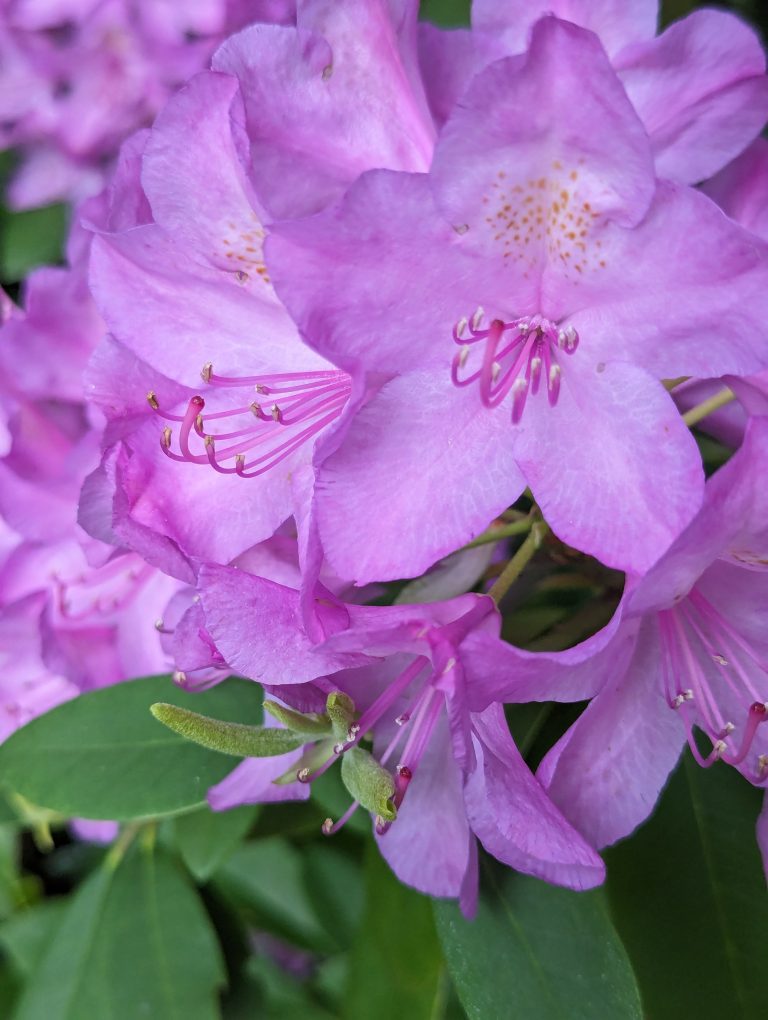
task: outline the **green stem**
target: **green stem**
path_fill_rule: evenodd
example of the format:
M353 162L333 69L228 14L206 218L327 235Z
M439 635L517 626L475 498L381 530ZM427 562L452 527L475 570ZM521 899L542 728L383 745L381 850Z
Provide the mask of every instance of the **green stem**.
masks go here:
M536 520L532 525L530 532L518 550L508 563L489 591L490 597L498 604L514 582L520 575L536 551L540 546L543 539L549 531L549 527L544 521Z
M530 531L533 526L534 522L533 518L527 517L523 519L515 521L509 524L493 526L465 546L464 549L469 549L492 543L508 537L526 533Z
M735 399L735 395L729 387L725 387L714 395L695 406L683 414L683 420L689 428L695 425L711 413Z
M687 376L678 377L669 379L663 379L662 383L668 391L672 391L678 386L687 381L691 377Z
M143 827L141 823L131 823L123 828L104 859L104 865L108 870L113 871L118 867L128 849L136 837Z

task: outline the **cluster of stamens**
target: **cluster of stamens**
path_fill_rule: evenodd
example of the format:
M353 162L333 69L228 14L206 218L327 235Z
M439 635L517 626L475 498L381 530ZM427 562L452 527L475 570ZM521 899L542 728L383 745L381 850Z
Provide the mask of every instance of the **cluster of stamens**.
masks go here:
M700 592L694 590L674 608L661 612L658 619L661 642L665 697L670 707L680 713L685 725L691 751L700 766L708 767L720 760L735 766L741 766L747 759L761 724L768 719L768 704L755 686L754 675L761 674L768 682L768 669L757 652L710 603ZM725 700L742 704L746 716L738 727L723 714L722 704ZM768 755L758 754L753 779L762 783L768 776ZM705 756L699 751L693 731L694 725L702 730L711 742L711 751ZM685 677L688 685L683 689L680 683L680 677ZM715 674L705 667L705 663L712 663Z
M215 374L211 363L206 363L201 373L204 382L213 387L253 389L258 399L224 410L205 413L205 400L199 395L192 397L183 415L177 415L162 409L155 393L151 390L147 396L150 407L166 421L178 423L178 453L172 447L174 430L166 425L161 435L161 448L169 458L176 461L209 465L220 473L253 477L269 472L339 416L351 393L351 378L341 370L288 373L243 377L228 377ZM220 423L236 426L216 431Z
M484 311L479 307L469 319L463 318L454 326L453 339L462 348L452 360L451 381L459 388L479 382L481 400L486 407L495 408L512 392L512 422L517 423L521 420L529 393L536 395L544 379L550 406L556 406L560 392L561 368L558 359L561 354L572 355L579 345L579 335L572 326L560 327L540 315L525 316L508 322L493 318L488 328L482 328ZM462 377L470 359L473 345L484 343L481 366Z

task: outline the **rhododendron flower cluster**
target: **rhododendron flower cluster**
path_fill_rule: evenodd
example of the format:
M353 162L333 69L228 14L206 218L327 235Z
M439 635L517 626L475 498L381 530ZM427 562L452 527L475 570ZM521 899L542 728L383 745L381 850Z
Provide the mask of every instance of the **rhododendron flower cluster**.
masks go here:
M24 158L11 195L21 205L69 194L106 187L75 209L67 267L34 272L19 307L6 301L0 339L0 629L4 636L0 723L4 735L68 697L145 674L167 672L187 691L213 687L233 673L264 688L266 725L252 727L160 703L155 717L192 741L245 759L207 794L212 808L310 798L315 780L338 769L348 805L321 828L329 836L366 811L380 852L401 882L476 912L479 846L513 869L580 891L602 883L606 869L598 852L648 819L685 745L702 768L731 766L758 789L768 778L768 203L768 83L762 46L748 25L724 11L699 11L658 33L654 0L474 1L472 29L452 31L419 24L412 0L305 0L294 4L6 3L0 28L3 144L19 146ZM521 607L561 569L594 581L599 618L548 631L549 644L514 638ZM535 762L513 741L504 706L588 701ZM715 473L702 460L698 430L720 437L733 454ZM768 820L759 833L768 856Z
M222 38L258 13L259 1L217 0L177 4L169 0L78 0L40 3L35 0L4 0L0 8L0 149L18 147L23 159L8 192L12 205L24 208L62 199L76 199L99 190L122 140L130 133L150 121L173 91L206 63Z

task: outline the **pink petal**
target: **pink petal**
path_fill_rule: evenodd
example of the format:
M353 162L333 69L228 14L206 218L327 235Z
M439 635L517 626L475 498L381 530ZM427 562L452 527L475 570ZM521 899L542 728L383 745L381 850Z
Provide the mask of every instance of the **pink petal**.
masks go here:
M617 672L565 735L543 760L537 775L556 805L591 844L602 848L628 835L649 816L685 742L685 731L682 721L663 697L660 670L660 652L655 622L652 618L644 623L632 661L626 670Z
M465 800L470 824L485 848L501 861L524 873L575 889L587 889L603 883L605 871L602 860L558 811L520 756L508 731L501 706L493 706L480 715L472 716L476 735L474 742L478 763L465 784Z
M732 14L714 10L699 10L670 26L660 37L629 48L617 56L616 65L628 94L650 134L659 175L691 184L713 175L759 134L768 116L768 80L765 76L765 57L759 39L749 27Z
M557 406L550 409L542 393L529 401L517 433L515 456L552 530L568 544L597 557L610 566L641 573L651 567L698 510L703 494L703 474L698 449L665 389L643 371L625 363L610 363L588 376L578 363L579 351L563 371L563 384ZM658 501L658 478L665 478L665 499ZM552 439L546 450L541 447L544 435Z
M514 458L508 421L500 414L492 415L451 385L446 373L445 385L437 385L427 372L410 374L390 381L354 419L340 450L326 462L319 476L317 503L320 534L327 557L338 574L360 583L419 575L438 560L478 535L496 515L517 499L524 486ZM369 541L374 528L377 541Z

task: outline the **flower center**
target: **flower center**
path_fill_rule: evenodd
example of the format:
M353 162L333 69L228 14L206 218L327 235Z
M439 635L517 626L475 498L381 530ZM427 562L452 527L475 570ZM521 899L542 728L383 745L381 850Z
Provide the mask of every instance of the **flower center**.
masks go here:
M310 440L340 415L351 393L351 379L345 372L337 370L275 374L240 377L227 377L214 374L211 363L207 363L200 374L205 382L220 389L252 388L259 398L245 405L239 400L229 409L205 413L205 400L199 394L191 398L184 415L177 415L162 410L154 392L148 393L147 399L154 411L167 421L179 423L178 453L172 449L173 432L170 427L164 428L161 437L162 450L171 460L209 465L220 473L254 477L268 472Z
M670 707L680 712L687 730L689 746L697 762L705 768L719 759L738 767L747 759L760 726L768 717L768 703L765 699L768 688L768 665L751 645L699 592L694 590L677 607L659 613L658 620L661 642L665 697ZM712 743L712 750L706 757L700 753L693 734L693 725L701 729ZM768 756L760 754L757 759L752 781L761 782L768 777Z
M571 355L576 351L579 341L578 332L571 326L561 327L540 315L526 316L507 322L494 318L487 329L482 328L483 310L479 307L470 319L463 318L454 326L453 339L461 348L453 360L451 374L453 384L462 388L478 381L482 403L489 408L495 408L512 392L512 422L516 424L521 420L529 393L536 395L544 378L550 406L555 406L559 398L561 370L559 359L562 354ZM475 344L482 345L481 359L475 358L476 368L465 375Z

